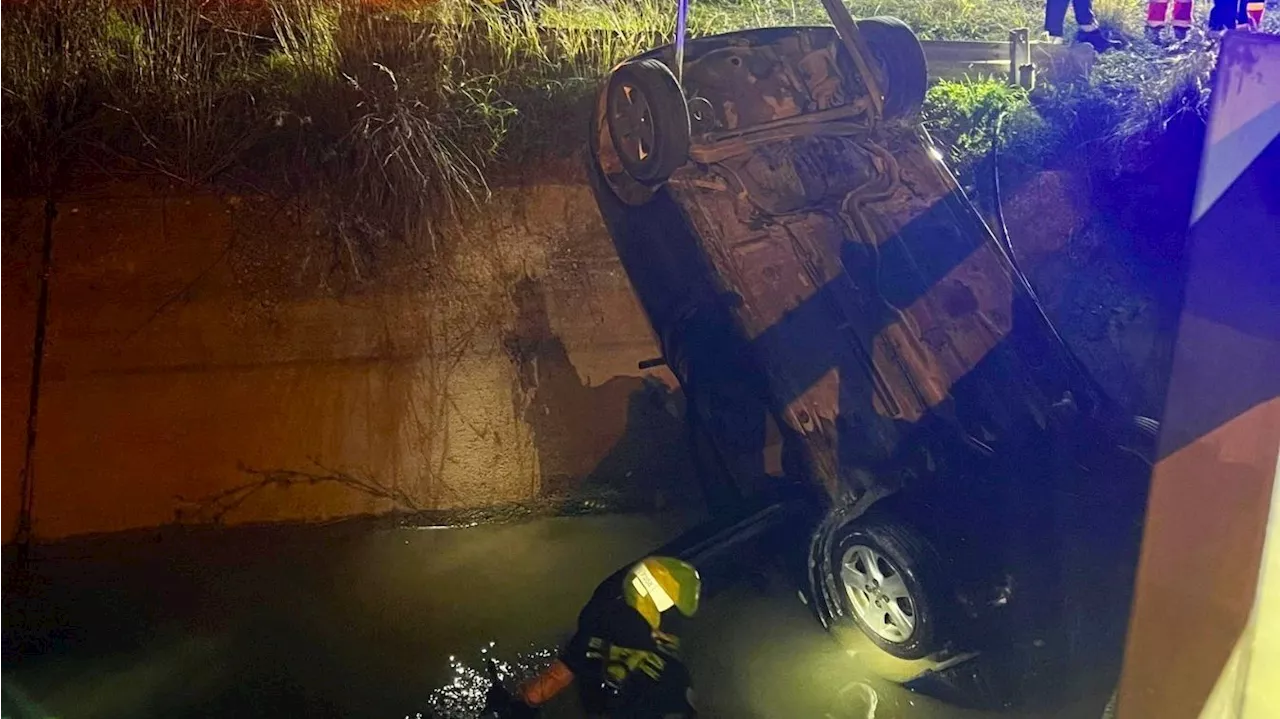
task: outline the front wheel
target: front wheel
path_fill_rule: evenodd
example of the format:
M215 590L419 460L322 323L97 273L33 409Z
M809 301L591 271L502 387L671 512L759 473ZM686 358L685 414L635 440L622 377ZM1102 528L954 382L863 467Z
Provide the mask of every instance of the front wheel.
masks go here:
M944 649L947 620L953 605L942 559L930 542L909 524L884 512L872 512L846 523L825 527L830 536L824 541L815 541L813 547L819 554L814 579L820 580L829 626L853 625L886 653L901 659L920 659Z

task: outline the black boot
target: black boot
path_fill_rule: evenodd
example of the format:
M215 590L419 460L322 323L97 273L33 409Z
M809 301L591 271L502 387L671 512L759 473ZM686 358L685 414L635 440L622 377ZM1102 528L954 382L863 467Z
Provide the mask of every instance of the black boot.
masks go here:
M1122 44L1105 36L1099 27L1091 30L1081 30L1076 33L1075 40L1078 43L1087 43L1091 45L1100 53L1121 48Z

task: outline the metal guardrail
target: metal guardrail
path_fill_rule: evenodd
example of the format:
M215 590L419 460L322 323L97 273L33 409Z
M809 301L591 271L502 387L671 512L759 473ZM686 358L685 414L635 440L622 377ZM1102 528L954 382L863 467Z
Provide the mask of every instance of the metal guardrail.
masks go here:
M955 80L968 78L1003 77L1011 84L1031 89L1038 78L1048 76L1060 79L1087 74L1095 55L1090 47L1030 42L1028 29L1011 30L1009 41L958 41L930 40L922 41L931 78Z
M1051 77L1055 79L1087 75L1094 56L1093 50L1086 45L1070 46L1030 41L1028 29L1011 29L1008 41L977 41L921 40L931 79L953 80L1004 77L1011 84L1031 89L1038 77ZM670 35L655 31L645 33L648 45L659 46L670 42ZM601 28L585 31L603 36L622 36L623 30ZM417 26L418 22L408 21L408 25Z
M946 79L960 79L966 76L973 77L986 77L1010 74L1011 49L1009 43L994 41L927 41L922 41L931 77Z
M1062 79L1087 75L1095 54L1087 45L1070 46L1030 41L1028 29L1011 29L1008 41L974 41L922 40L931 79L961 80L1001 76L1011 84L1031 89L1039 76ZM652 44L656 46L669 42L669 37L654 32ZM611 30L601 30L602 33L617 33Z

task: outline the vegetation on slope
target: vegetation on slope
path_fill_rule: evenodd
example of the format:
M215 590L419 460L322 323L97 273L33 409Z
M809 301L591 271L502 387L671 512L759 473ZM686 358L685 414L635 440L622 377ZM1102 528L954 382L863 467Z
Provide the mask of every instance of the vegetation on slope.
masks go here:
M372 0L17 0L4 4L3 101L4 187L8 193L58 192L70 173L161 175L184 185L240 188L304 199L346 243L416 233L483 200L489 174L551 155L572 153L582 142L587 97L613 63L669 39L674 23L673 3L662 0L560 0L532 13L479 0L404 1ZM1165 52L1136 42L1134 51L1102 56L1090 82L1026 93L989 80L939 84L931 94L925 122L950 148L962 169L987 150L993 116L1004 113L1008 143L1024 146L1029 161L1072 143L1139 133L1170 111L1201 109L1211 52L1192 52L1170 61ZM902 16L924 38L1003 38L1012 26L1038 27L1042 0L875 0L855 6L857 14ZM752 26L825 22L820 3L813 0L704 0L691 10L692 31L701 35ZM1101 2L1103 16L1121 32L1137 26L1134 5Z

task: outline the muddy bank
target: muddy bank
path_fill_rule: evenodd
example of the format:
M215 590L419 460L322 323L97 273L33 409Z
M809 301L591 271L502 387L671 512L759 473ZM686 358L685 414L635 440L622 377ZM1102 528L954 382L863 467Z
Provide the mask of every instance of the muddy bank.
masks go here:
M1103 390L1131 413L1159 418L1162 413L1172 354L1183 279L1180 255L1185 229L1128 227L1122 217L1098 206L1092 198L1099 191L1085 174L1062 170L1039 173L1014 190L1006 200L1005 211L1015 256L1061 335ZM1178 215L1177 207L1166 204L1166 214ZM1128 181L1140 187L1141 177ZM1109 192L1116 189L1112 183L1105 183Z

